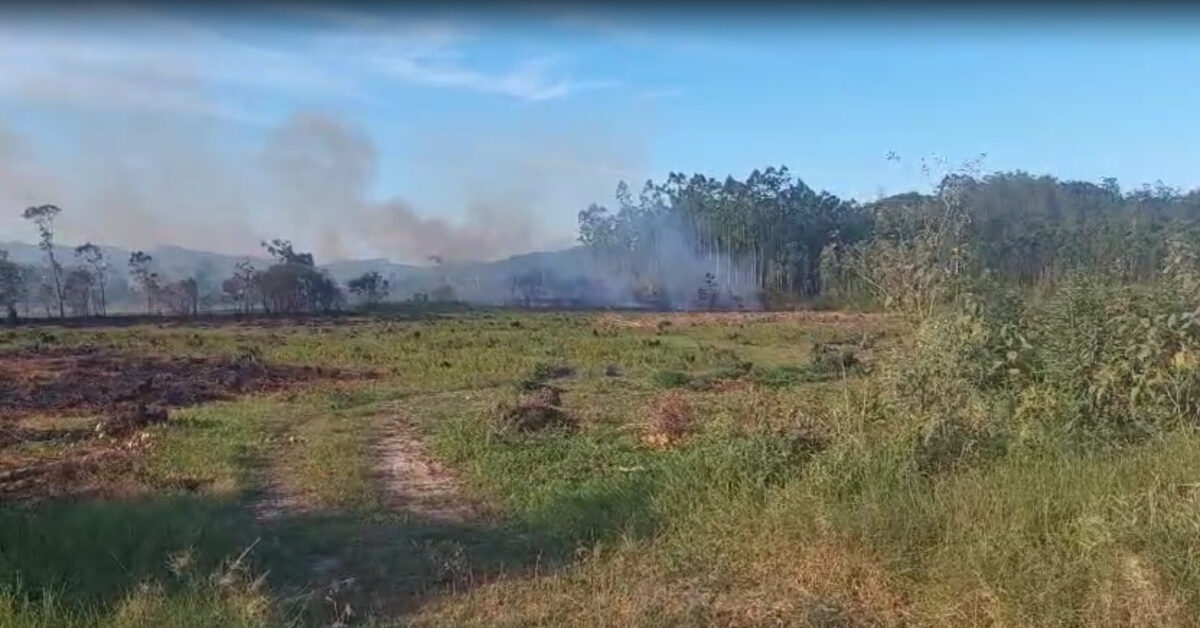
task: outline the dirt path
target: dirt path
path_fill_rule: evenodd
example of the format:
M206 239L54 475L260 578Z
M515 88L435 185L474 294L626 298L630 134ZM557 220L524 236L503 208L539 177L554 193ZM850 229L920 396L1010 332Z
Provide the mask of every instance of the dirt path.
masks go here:
M332 520L337 538L319 538L319 548L295 547L304 554L310 590L319 593L320 613L349 609L368 617L397 617L417 607L430 592L465 588L502 565L516 540L506 537L493 542L489 526L492 513L485 505L469 497L456 476L433 457L413 425L398 408L380 408L380 412L363 420L373 420L382 435L369 448L375 486L382 498L382 506L397 517L358 517L353 513L344 521ZM270 526L311 511L317 518L302 523L320 537L325 515L288 487L287 479L268 475L252 507L256 518ZM336 624L342 617L329 617Z
M388 505L397 510L402 511L432 522L466 523L484 515L482 506L467 498L457 477L431 456L417 433L404 417L397 416L387 421L386 436L378 443L376 455L381 482L386 492Z
M452 472L435 460L409 422L400 414L380 417L384 425L384 437L372 447L372 457L375 461L377 477L387 506L397 512L403 512L429 523L467 523L483 517L485 510L481 505L466 497L458 480ZM262 521L271 521L310 510L303 497L295 494L278 477L269 477L261 495L252 505L256 518Z
M251 508L256 518L260 521L270 521L281 519L286 516L304 513L310 509L301 497L284 487L283 483L272 477L265 487L261 496L251 504Z

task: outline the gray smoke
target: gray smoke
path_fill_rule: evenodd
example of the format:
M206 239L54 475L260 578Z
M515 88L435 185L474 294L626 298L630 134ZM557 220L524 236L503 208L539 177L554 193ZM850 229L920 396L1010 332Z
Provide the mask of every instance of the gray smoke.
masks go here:
M592 202L610 202L620 179L638 187L647 138L652 137L653 101L622 97L599 107L583 106L577 119L547 101L619 84L601 77L578 76L545 57L526 59L507 69L465 55L469 34L456 27L382 18L356 19L344 12L318 12L319 29L279 30L277 43L243 37L211 23L124 5L77 13L7 12L0 21L0 58L13 61L0 74L0 240L33 240L32 229L18 215L28 205L51 203L61 207L57 238L62 245L90 241L134 250L169 245L235 255L261 255L260 241L283 237L321 262L369 258L421 264L437 258L446 265L399 289L398 296L429 289L429 277L452 283L462 297L496 301L512 297L514 279L544 270L548 295L607 305L630 305L649 281L672 303L689 301L705 272L730 266L696 258L684 233L672 239L665 230L658 249L635 270L575 251L551 256L522 256L493 265L469 263L573 245L578 212ZM525 102L494 115L429 116L440 123L400 118L372 87L393 83L472 91ZM350 116L335 111L394 118L374 139ZM280 119L276 113L285 101L294 112ZM407 107L407 114L442 114ZM333 265L361 272L363 264ZM184 263L172 273L193 273Z
M295 114L268 138L262 158L282 206L288 208L288 218L300 221L299 226L317 234L315 246L329 257L344 258L365 247L375 252L422 262L435 255L447 261L488 260L546 245L551 238L522 199L497 198L490 203L480 200L467 206L467 219L459 224L440 218L422 218L407 200L395 198L374 202L367 197L378 171L378 153L366 134L329 116L312 113ZM512 169L496 163L496 169L513 174Z
M76 113L62 129L71 149L56 151L53 161L45 159L10 128L0 125L0 203L12 211L0 213L0 232L19 240L29 229L16 216L25 205L50 202L62 206L60 241L92 240L136 249L168 244L232 254L256 254L260 240L284 236L324 260L373 257L420 263L435 255L447 261L490 260L542 248L562 246L572 241L573 217L586 197L577 189L582 179L589 194L610 193L614 180L557 168L554 161L521 162L521 146L508 144L508 159L484 159L463 149L430 157L421 182L439 188L434 210L459 209L460 220L422 215L411 201L398 197L376 200L370 196L380 170L378 150L362 129L329 115L315 112L298 112L270 131L257 147L228 137L226 127L212 119L105 112L97 114ZM412 160L422 163L421 146ZM428 173L429 164L446 166Z
M637 181L648 129L631 127L645 104L601 117L566 119L563 109L540 104L599 84L537 59L498 70L488 60L460 57L469 34L452 25L387 18L347 21L345 12L321 12L313 29L279 30L279 42L250 38L203 19L124 5L74 12L6 10L0 20L0 58L10 61L0 73L0 240L32 241L34 233L18 214L29 205L51 203L62 207L57 240L65 245L89 241L131 249L151 249L162 244L236 255L262 255L259 241L284 237L322 261L374 258L421 264L435 256L449 263L493 260L524 252L566 247L574 243L577 212L591 202L610 198L619 179ZM499 116L434 116L438 123L411 120L387 110L374 86L414 85L432 89L474 91L525 102ZM396 125L371 138L350 113L396 115ZM296 112L279 119L281 102Z
M374 257L425 264L434 255L451 266L450 280L462 298L498 304L518 296L511 283L519 276L539 271L545 278L541 296L601 306L646 306L642 289L653 284L660 295L654 299L679 310L693 307L706 272L715 274L723 295L734 293L755 308L754 287L739 279L747 273L731 260L697 256L682 229L660 224L655 250L604 260L582 254L548 263L530 262L501 271L479 271L463 264L571 243L574 224L555 230L544 208L558 206L569 220L577 214L580 190L602 203L613 194L608 182L577 165L594 152L615 163L622 155L601 141L578 141L563 134L523 132L517 139L493 132L481 151L474 132L415 141L414 180L435 188L434 202L461 207L466 217L458 221L422 216L406 198L371 198L381 168L379 151L363 129L325 113L299 111L268 131L258 143L235 142L222 135L227 128L214 119L145 115L79 117L79 127L68 134L73 149L53 166L12 130L0 125L0 202L13 210L0 215L0 227L13 239L28 240L29 227L16 216L25 205L50 202L63 206L59 242L90 241L130 248L151 248L159 243L233 254L260 254L258 242L275 237L291 238L299 248L316 252L319 261Z
M6 125L0 124L0 198L7 206L22 207L35 204L39 198L44 198L54 186L52 182L32 164L26 146Z

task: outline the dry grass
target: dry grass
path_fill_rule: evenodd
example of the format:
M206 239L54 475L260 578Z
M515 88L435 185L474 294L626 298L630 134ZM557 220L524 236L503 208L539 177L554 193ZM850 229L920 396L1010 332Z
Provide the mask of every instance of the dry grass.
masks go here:
M642 438L646 445L657 448L670 447L693 433L696 429L696 420L693 406L681 391L671 390L658 395L646 408L647 424L646 432Z
M919 472L920 443L914 440L928 417L898 410L880 368L817 381L797 375L820 343L845 344L895 327L888 318L823 312L787 314L480 314L433 321L365 321L353 325L103 328L53 332L63 352L90 345L127 354L221 356L258 353L265 362L376 371L373 381L312 384L275 393L176 409L119 467L77 479L115 490L0 511L0 625L188 625L187 618L215 617L236 625L276 625L284 616L301 625L331 625L351 602L356 619L424 625L577 626L927 626L1190 625L1200 609L1199 491L1192 490L1200 460L1200 438L1186 429L1104 454L1036 443L931 474ZM377 467L389 415L411 418L413 432L492 516L436 525L385 496ZM10 425L31 439L0 444L0 460L51 461L68 452L72 430L94 431L96 417L28 417ZM572 430L496 431L501 411L522 405L559 410L578 420ZM251 573L269 573L262 587L241 597L203 577L261 537L247 561ZM255 520L251 508L271 487L304 505L269 522ZM178 581L167 559L190 547L195 580ZM27 350L43 341L21 333L0 337ZM666 372L705 386L662 387ZM881 342L878 360L903 361L908 347L893 353ZM60 608L38 605L49 590L59 596ZM335 580L337 609L324 598ZM396 606L371 606L381 599L404 601ZM980 413L997 408L979 399Z
M1094 626L1171 627L1194 625L1196 618L1190 618L1179 602L1165 585L1161 574L1143 557L1131 552L1123 551L1114 556L1112 571L1108 576L1096 582L1086 601L1085 615L1087 623Z
M896 323L896 319L891 315L872 313L858 313L823 311L793 311L789 312L712 312L642 313L630 314L606 313L596 318L596 327L603 329L649 329L664 330L673 327L718 326L733 326L758 323L827 324L850 328L865 326L877 327Z
M904 597L886 569L867 551L844 540L829 538L801 546L767 536L741 548L750 550L736 559L688 574L667 568L663 556L649 548L630 545L587 557L569 572L533 577L506 577L459 597L431 604L418 615L415 625L510 626L742 626L789 625L839 626L844 625L903 626L908 616Z

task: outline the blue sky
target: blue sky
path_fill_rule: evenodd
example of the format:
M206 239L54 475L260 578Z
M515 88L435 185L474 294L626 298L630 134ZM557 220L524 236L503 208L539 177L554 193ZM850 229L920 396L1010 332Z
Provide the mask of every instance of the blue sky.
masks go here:
M126 6L80 14L78 10L9 12L0 26L0 135L1 194L19 200L58 193L88 215L64 232L80 238L180 240L193 246L243 251L254 238L222 238L234 217L260 230L290 215L247 163L294 112L317 111L367 139L373 152L364 194L371 204L398 196L446 239L470 228L483 257L570 242L577 212L591 202L610 202L616 181L663 177L669 170L743 176L756 167L784 164L813 187L863 199L923 186L915 161L937 154L955 163L987 152L986 170L1019 169L1089 180L1115 175L1126 188L1159 180L1185 189L1200 186L1200 15L1097 15L1081 21L1043 13L972 13L938 19L925 13L877 15L747 8L741 13L696 10L681 19L676 6L657 14L587 8L532 10L501 16L477 10L411 13L382 9L270 6L245 13ZM327 255L408 258L425 253L406 241L354 236L326 251ZM315 206L295 221L299 238L320 249L322 225L334 222L335 205ZM25 236L26 226L0 216L0 240ZM509 223L508 244L483 241L496 220ZM884 160L890 150L903 157L899 164Z

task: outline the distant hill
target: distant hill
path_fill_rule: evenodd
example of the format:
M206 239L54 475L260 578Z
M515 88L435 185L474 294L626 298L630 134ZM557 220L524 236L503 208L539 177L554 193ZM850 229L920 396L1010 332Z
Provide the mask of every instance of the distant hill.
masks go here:
M577 246L565 250L529 253L491 262L448 263L439 267L395 263L385 259L343 260L318 265L341 284L366 272L377 271L390 281L392 299L405 299L418 292L428 292L445 282L452 286L459 297L473 301L500 302L510 298L512 277L538 269L547 270L561 276L591 276L599 272L584 248ZM173 246L159 246L144 250L153 258L155 270L169 279L196 278L203 290L219 291L221 280L232 275L236 264L247 257L228 255ZM44 254L36 245L20 242L0 242L0 250L7 250L11 260L25 264L44 264ZM100 246L110 263L112 281L123 284L129 281L127 262L131 250L118 247ZM73 246L55 246L55 256L67 267L75 262ZM249 257L255 267L264 268L272 262L266 257Z
M193 250L175 246L161 246L144 250L153 258L155 270L170 278L200 277L215 276L219 280L232 274L235 264L244 257ZM0 250L7 250L11 260L25 264L43 264L45 260L44 253L35 245L19 242L0 242ZM128 279L127 261L131 252L127 249L101 245L101 249L109 261L113 279ZM58 245L53 251L61 264L69 266L75 263L74 246ZM255 265L266 265L270 262L265 258L250 258Z

